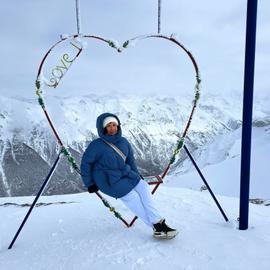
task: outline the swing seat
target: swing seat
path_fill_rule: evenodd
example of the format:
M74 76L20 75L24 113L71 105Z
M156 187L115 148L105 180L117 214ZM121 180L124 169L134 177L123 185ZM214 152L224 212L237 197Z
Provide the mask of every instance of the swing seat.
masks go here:
M163 181L161 177L162 176L156 175L154 176L146 176L143 178L145 182L146 182L150 185L161 184L163 183Z

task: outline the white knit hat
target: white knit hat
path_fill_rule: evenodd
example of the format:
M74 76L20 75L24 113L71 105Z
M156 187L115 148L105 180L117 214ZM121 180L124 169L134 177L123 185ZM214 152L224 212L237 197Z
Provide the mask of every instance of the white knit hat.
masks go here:
M104 129L107 125L108 124L111 122L113 122L117 124L118 126L119 124L118 120L114 117L113 116L109 116L105 118L104 117L103 123L103 127Z

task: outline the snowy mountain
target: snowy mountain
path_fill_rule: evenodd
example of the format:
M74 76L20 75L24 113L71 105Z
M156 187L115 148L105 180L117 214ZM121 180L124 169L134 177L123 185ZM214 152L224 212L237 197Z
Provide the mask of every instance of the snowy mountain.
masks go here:
M0 215L2 219L0 226L0 269L11 270L62 270L87 269L100 270L118 269L123 270L162 270L166 269L177 270L183 269L190 270L252 270L256 269L268 270L270 266L269 248L270 244L270 210L269 206L250 204L250 215L249 230L239 232L237 219L238 215L239 199L221 196L217 197L230 221L225 222L210 196L208 192L201 192L178 188L167 187L163 184L155 195L155 201L158 208L171 226L177 228L180 232L176 238L167 241L157 240L152 237L152 230L138 219L132 228L125 227L122 222L115 218L95 195L84 193L72 195L42 196L39 201L42 206L35 208L12 249L7 249L12 239L28 209L22 205L32 203L33 197L0 198ZM116 207L122 215L130 219L132 215L119 200L110 199L112 205Z
M134 148L138 166L143 175L151 175L160 173L166 165L171 155L178 137L183 130L185 122L191 109L193 96L188 96L177 98L168 97L104 96L93 95L87 96L60 98L52 96L46 98L46 107L63 141L79 164L81 155L88 143L97 136L95 125L96 116L107 111L115 113L120 117L122 123L123 135L131 141ZM0 196L11 196L32 195L36 193L47 174L57 154L58 148L51 130L36 99L25 99L0 97ZM228 152L239 138L236 134L241 126L241 115L242 97L233 95L228 97L208 96L202 97L193 120L187 139L187 145L202 167L220 162L228 158ZM45 194L58 194L79 192L84 189L79 176L71 170L64 157L63 157L51 181L46 190ZM263 99L255 102L253 126L260 127L269 133L270 120L269 99ZM187 162L182 162L186 159L186 155L183 151L170 172L181 174L189 172L192 166Z
M200 168L202 168L202 172L214 193L228 196L239 197L240 191L240 177L241 155L241 129L237 129L229 134L217 136L212 144L209 145L208 148L203 147L199 155L197 149L193 154ZM270 148L270 128L268 127L253 128L253 137L251 163L250 190L250 198L270 199L270 186L268 169ZM204 189L205 185L203 182L189 159L185 159L183 166L176 169L173 175L168 176L166 180L168 186L187 188L197 190ZM208 160L204 158L208 156ZM186 168L183 172L182 168Z

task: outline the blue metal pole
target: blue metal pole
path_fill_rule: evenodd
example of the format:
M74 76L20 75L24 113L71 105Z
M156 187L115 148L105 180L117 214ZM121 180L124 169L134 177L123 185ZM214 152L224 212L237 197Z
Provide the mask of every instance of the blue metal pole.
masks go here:
M228 222L228 219L220 204L219 203L210 187L207 182L201 171L195 161L188 149L186 145L184 145L184 148L189 157L190 158L198 173L202 179L207 188L207 189L210 193L217 206L222 214L226 222Z
M44 181L41 187L32 204L26 215L21 224L8 248L9 249L11 249L16 240L25 224L32 211L36 204L36 203L50 180L55 170L60 159L60 157L62 153L62 151L58 154L57 158L54 163L48 175Z
M250 168L251 146L252 122L253 97L254 75L255 56L256 38L256 31L257 9L257 0L248 0L247 3L246 35L245 67L244 74L244 92L243 101L242 138L241 161L241 168L240 191L240 199L239 230L246 230L248 227L249 201L250 177Z

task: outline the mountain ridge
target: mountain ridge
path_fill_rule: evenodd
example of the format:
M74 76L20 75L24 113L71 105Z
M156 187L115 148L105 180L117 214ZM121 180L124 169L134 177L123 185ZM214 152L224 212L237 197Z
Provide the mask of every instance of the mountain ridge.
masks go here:
M138 166L143 175L159 174L164 168L169 160L179 136L179 126L183 131L184 125L192 106L192 97L189 95L179 98L152 96L153 97L117 96L111 97L107 96L84 96L63 98L51 96L46 99L46 107L62 140L74 156L79 165L82 152L89 142L97 137L95 122L97 116L102 113L108 111L114 112L119 116L122 123L123 136L127 137L132 142ZM33 99L9 98L1 97L0 101L2 105L0 111L0 196L13 196L32 195L37 191L59 151L55 138L38 104ZM202 98L193 119L186 141L191 152L195 151L213 141L217 135L229 133L241 127L241 103L240 99L221 98L210 95ZM69 164L63 158L45 193L46 195L79 192L84 190L79 176L69 168ZM270 121L270 116L264 104L265 100L258 103L253 125L268 127ZM172 172L178 167L182 165L187 156L182 152L172 167Z

